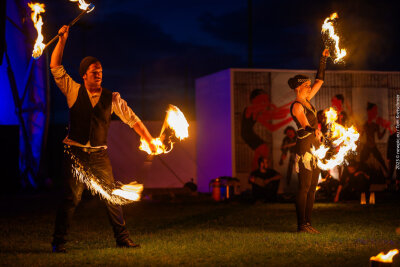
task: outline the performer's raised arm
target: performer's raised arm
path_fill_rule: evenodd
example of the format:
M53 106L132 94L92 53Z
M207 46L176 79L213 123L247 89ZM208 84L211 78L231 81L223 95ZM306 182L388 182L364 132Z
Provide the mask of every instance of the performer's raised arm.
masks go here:
M69 26L64 25L59 31L59 39L57 44L53 51L52 55L51 56L50 68L54 68L60 66L62 61L63 53L68 36L69 30Z
M71 108L75 102L77 97L80 86L80 84L74 81L67 73L62 65L62 61L63 53L68 36L69 28L68 26L64 25L59 31L60 36L57 44L52 53L51 58L50 66L52 75L53 75L55 82L63 94L66 96L67 100L68 107Z
M318 68L315 81L311 89L311 91L307 97L307 100L311 100L319 90L324 82L325 77L326 61L329 56L329 50L327 49L325 49L322 54L321 58L320 59L319 68Z

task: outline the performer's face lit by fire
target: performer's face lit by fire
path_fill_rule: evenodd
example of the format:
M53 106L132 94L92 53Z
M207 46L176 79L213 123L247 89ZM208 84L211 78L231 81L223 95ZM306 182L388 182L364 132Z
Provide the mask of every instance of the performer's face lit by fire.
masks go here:
M83 79L85 83L86 88L99 88L101 87L102 79L102 67L99 61L95 63L91 64L87 70L87 72L83 75Z
M302 98L307 98L311 91L311 81L307 81L305 82L296 88L296 91L299 97L300 96Z

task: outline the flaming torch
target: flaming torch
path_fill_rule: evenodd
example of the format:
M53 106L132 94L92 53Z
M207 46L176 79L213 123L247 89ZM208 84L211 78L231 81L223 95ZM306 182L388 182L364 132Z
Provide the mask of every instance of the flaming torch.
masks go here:
M45 49L51 44L57 40L59 35L57 35L50 40L47 44L43 44L43 36L41 33L41 28L43 24L41 16L38 14L45 12L44 8L44 4L36 4L28 3L29 7L34 11L32 14L32 19L36 28L38 32L38 38L35 44L32 57L37 60L42 54ZM73 26L83 15L92 11L95 7L93 3L88 4L83 0L79 0L79 4L79 8L83 10L75 19L68 24L69 27ZM69 0L76 3L78 0Z
M158 155L164 153L168 153L172 150L175 139L183 140L188 137L188 129L189 125L183 113L176 106L170 105L165 118L160 134L160 137L156 138L151 141L157 148L156 152L152 152L148 144L145 140L141 138L141 143L139 149L144 151L151 155Z
M400 252L396 249L392 249L394 250L390 250L387 254L383 254L383 252L380 253L376 256L371 257L370 260L370 265L371 267L380 266L392 266L392 261L394 256Z
M84 0L69 0L72 2L77 2L79 1L79 8L83 10L87 13L91 12L94 8L94 5L92 4L87 4ZM75 20L74 24L76 22Z
M40 57L43 52L45 45L43 42L44 38L42 34L42 30L43 22L42 17L40 14L45 12L45 5L40 3L28 3L28 5L31 9L32 11L31 18L33 22L38 34L34 47L32 54L32 57L36 59Z
M356 142L359 138L360 135L354 127L347 128L337 123L336 124L337 117L337 113L335 109L331 108L325 113L327 120L329 136L330 139L334 148L338 148L337 152L328 159L326 159L326 155L330 147L326 146L323 144L316 150L314 146L311 148L311 152L316 158L318 167L322 170L327 170L339 165L343 163L345 156L351 151L355 151L357 147Z
M325 20L322 26L322 29L321 34L322 32L324 42L326 47L330 47L332 46L334 47L333 51L334 62L335 63L343 62L344 60L343 59L346 55L347 54L345 49L340 49L339 46L339 36L335 33L335 29L334 25L335 21L338 17L338 14L335 12L325 19Z
M84 14L89 13L95 8L94 4L90 3L90 4L85 3L85 1L83 0L79 0L79 4L79 8L83 10L75 19L68 24L69 27L73 26ZM45 48L49 46L52 43L57 40L59 35L57 35L54 37L47 43ZM72 2L77 2L78 0L69 0Z

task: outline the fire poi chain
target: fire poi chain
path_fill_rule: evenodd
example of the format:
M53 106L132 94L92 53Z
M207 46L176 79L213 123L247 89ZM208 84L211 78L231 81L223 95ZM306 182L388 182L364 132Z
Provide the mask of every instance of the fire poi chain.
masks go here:
M340 37L336 34L334 24L335 20L338 18L338 14L336 12L332 14L331 13L330 17L326 18L322 26L322 30L321 32L323 35L323 39L326 47L330 47L332 44L334 47L334 63L344 62L344 57L345 57L347 53L345 49L340 49L339 46Z
M337 116L337 111L331 107L329 110L325 111L325 115L327 119L328 131L328 137L332 143L333 147L338 149L336 153L332 155L329 159L326 159L326 155L330 147L323 144L317 149L313 146L311 149L311 153L315 156L317 160L317 164L320 169L325 170L331 169L343 163L346 155L351 151L355 151L357 147L356 142L359 138L360 135L357 131L354 126L347 128L337 123L336 124Z
M149 145L145 140L141 138L141 143L139 149L144 151L150 155L157 155L165 153L168 153L172 150L174 142L174 138L182 140L188 137L188 129L189 125L183 113L176 106L170 105L168 110L164 122L159 137L152 140L152 144L156 146L156 152L151 152ZM171 129L171 133L163 135L164 133L167 129Z

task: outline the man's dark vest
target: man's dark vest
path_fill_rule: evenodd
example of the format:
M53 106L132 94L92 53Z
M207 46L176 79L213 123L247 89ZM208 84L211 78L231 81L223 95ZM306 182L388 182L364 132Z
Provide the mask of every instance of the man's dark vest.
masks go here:
M91 146L105 146L107 143L107 136L111 118L112 98L112 92L102 87L102 92L99 100L95 107L92 107L87 91L83 84L82 84L79 90L77 99L74 104L70 109L69 113L70 113L69 129L68 138L85 146L89 140Z

